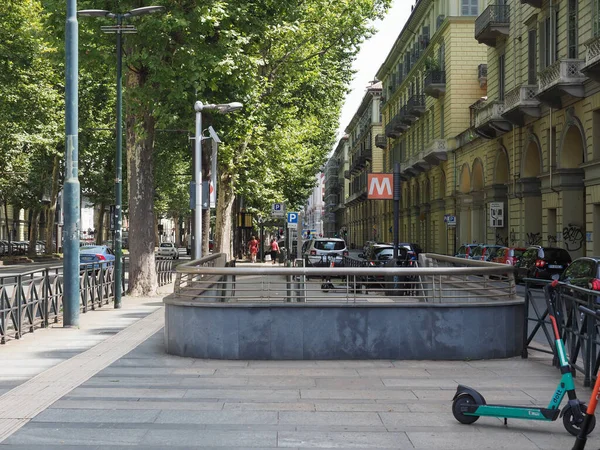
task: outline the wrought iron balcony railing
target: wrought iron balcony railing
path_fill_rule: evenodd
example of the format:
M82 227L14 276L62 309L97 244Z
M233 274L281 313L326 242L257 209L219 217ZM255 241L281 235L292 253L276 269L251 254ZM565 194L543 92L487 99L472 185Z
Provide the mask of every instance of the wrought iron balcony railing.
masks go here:
M430 70L426 75L424 81L424 90L426 94L435 98L439 98L439 96L444 94L446 89L446 76L445 71L441 70Z
M500 37L505 37L509 35L510 15L509 5L501 4L496 5L489 5L476 20L475 25L475 39L480 43L482 43L492 47L496 47L496 40Z

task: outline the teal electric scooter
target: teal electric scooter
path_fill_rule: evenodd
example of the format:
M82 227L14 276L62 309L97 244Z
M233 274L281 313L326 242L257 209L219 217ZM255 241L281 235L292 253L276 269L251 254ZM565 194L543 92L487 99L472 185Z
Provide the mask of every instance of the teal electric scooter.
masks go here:
M558 282L554 282L544 287L544 291L548 312L555 338L555 347L562 376L547 408L540 407L497 405L488 405L480 393L470 387L459 385L453 399L452 410L454 416L460 423L471 424L483 416L504 418L505 425L508 418L545 421L554 421L562 417L564 426L569 433L576 436L579 434L586 415L587 406L577 399L574 382L569 363L567 359L564 344L559 333L553 301L553 295ZM565 395L568 395L568 403L561 411L559 407ZM595 425L595 419L593 416L588 427L588 435L592 431Z

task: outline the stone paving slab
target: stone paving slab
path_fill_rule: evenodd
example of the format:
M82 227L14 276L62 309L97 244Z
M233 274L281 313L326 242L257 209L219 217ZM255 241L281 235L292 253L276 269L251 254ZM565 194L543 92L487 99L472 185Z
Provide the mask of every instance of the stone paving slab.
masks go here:
M507 426L498 418L481 418L473 425L461 425L453 418L450 408L456 385L461 382L480 390L488 401L546 405L559 379L559 372L550 366L548 356L539 354L525 361L520 358L492 361L233 361L197 360L166 355L162 344L163 334L159 331L136 348L90 378L38 414L28 423L0 444L0 450L53 449L117 450L136 446L144 449L187 448L267 449L278 448L312 449L317 448L440 449L569 449L575 440L564 430L561 422L546 423L510 420ZM588 447L595 450L600 443L599 430L589 438ZM580 398L588 398L589 390L577 385ZM0 379L0 384L9 387L11 380ZM3 361L0 347L0 368Z

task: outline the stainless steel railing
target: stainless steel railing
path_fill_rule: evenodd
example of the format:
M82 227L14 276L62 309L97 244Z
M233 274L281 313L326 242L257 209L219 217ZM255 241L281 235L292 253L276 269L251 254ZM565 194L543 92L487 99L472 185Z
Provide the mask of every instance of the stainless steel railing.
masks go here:
M278 303L286 302L357 303L413 303L417 302L454 303L492 302L518 300L512 267L499 264L480 262L429 254L421 255L421 267L285 267L255 264L236 265L227 261L224 254L219 254L188 264L178 266L174 292L174 296L184 301Z

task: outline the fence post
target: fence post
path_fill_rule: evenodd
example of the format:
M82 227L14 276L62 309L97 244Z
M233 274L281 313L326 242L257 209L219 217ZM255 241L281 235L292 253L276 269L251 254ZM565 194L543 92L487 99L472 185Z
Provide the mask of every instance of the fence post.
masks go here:
M529 313L529 309L530 295L531 295L528 282L526 282L525 290L524 313L523 337L523 346L522 350L521 355L523 359L528 359L528 335Z
M47 328L49 324L48 318L49 312L49 301L48 297L49 289L48 282L49 284L49 269L45 268L43 272L44 273L43 277L42 298L42 308L44 317L43 318L42 327Z
M15 298L17 307L17 327L15 335L15 338L18 339L21 337L22 323L22 298L21 294L22 286L22 275L17 275L17 289Z

